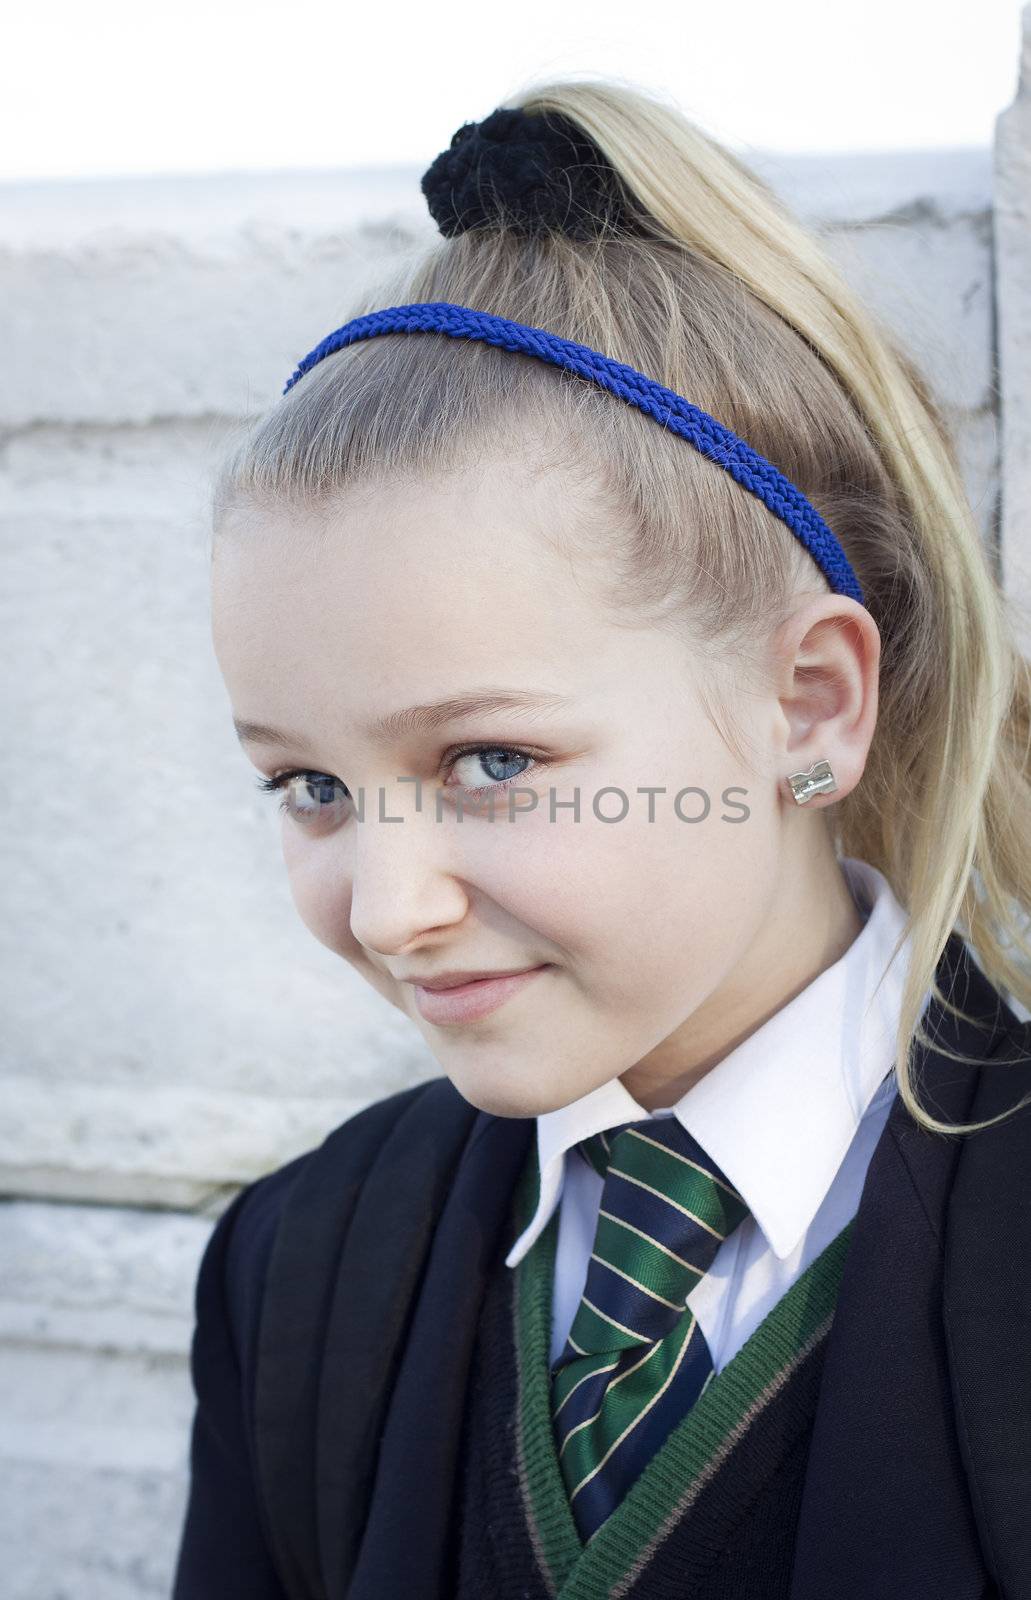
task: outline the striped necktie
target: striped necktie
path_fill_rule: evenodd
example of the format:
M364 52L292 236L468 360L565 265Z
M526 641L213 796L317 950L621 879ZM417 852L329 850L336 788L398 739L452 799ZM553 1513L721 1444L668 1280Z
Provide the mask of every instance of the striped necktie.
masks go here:
M721 1243L749 1213L744 1200L675 1116L622 1125L584 1140L575 1148L605 1180L584 1290L563 1351L552 1367L552 1409L559 1460L575 1519L585 1544L611 1513L673 1427L686 1415L713 1375L713 1356L686 1298L710 1266Z

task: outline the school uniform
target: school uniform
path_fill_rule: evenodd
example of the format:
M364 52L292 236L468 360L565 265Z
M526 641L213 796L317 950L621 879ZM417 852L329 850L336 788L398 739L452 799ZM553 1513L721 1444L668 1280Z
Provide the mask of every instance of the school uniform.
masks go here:
M218 1221L200 1269L192 1367L197 1396L191 1483L173 1600L443 1600L682 1596L698 1600L1027 1600L1031 1584L1031 1107L993 1129L955 1139L916 1125L895 1091L892 1046L908 949L889 959L904 916L883 876L862 862L841 865L866 922L847 953L660 1116L678 1117L731 1179L750 1209L688 1299L713 1355L714 1376L601 1529L585 1546L572 1516L552 1434L548 1381L583 1289L603 1179L575 1154L580 1141L615 1124L649 1118L617 1081L536 1120L478 1113L442 1078L380 1101L334 1131L322 1146L245 1189ZM962 1023L928 992L924 1024L936 1048L915 1047L920 1101L948 1122L994 1117L1031 1092L1031 1026L1013 1015L954 932L938 966L943 995L973 1019Z

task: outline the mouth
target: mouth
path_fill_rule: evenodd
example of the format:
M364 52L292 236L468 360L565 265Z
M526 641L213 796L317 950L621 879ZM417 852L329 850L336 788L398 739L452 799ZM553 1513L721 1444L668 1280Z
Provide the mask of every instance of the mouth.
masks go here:
M413 985L416 1004L424 1019L438 1025L452 1025L473 1022L492 1013L541 974L552 969L549 962L536 967L501 976L491 976L464 982L450 988L433 989L417 984Z

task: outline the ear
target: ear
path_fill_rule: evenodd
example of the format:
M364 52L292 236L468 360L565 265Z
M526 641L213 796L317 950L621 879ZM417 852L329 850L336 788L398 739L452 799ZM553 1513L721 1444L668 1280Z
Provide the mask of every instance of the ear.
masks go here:
M880 654L880 633L869 611L847 596L829 594L806 600L778 630L773 643L777 714L778 774L784 803L796 806L787 776L827 762L836 787L825 793L815 793L805 803L806 810L832 805L856 788L864 770L877 719Z

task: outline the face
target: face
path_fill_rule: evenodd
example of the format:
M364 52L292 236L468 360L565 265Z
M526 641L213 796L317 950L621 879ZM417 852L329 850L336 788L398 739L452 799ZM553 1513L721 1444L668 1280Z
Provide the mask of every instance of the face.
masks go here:
M702 655L667 631L618 626L585 572L560 553L565 498L556 479L487 464L418 490L403 484L337 500L315 520L282 511L240 513L221 530L213 558L213 641L236 721L282 731L263 739L244 729L244 748L258 770L281 786L283 852L295 905L311 933L410 1018L459 1092L475 1106L501 1115L530 1116L566 1104L616 1076L645 1104L666 1105L778 1003L769 975L770 954L791 932L775 911L784 888L784 812L774 777L754 767L782 731L775 703L751 696L738 710L749 736L750 767L724 743L702 705ZM486 1014L422 1010L411 977L539 969ZM373 723L408 708L501 692L542 698L536 705L468 708L433 726L409 718L377 731Z

